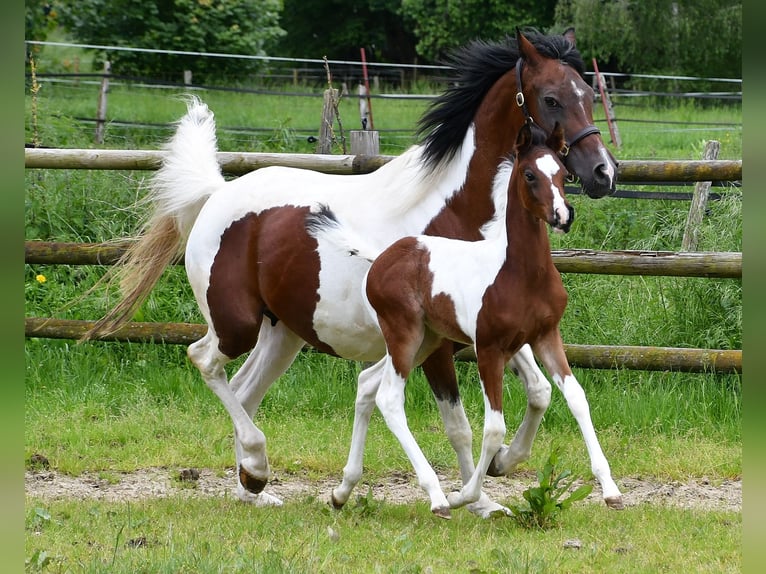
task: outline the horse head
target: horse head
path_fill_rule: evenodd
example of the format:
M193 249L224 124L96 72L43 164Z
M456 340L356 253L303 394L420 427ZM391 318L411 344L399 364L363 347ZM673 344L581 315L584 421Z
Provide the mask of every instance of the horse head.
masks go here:
M543 130L530 121L522 126L517 136L514 148L516 159L511 180L509 186L519 193L524 208L537 218L548 223L556 231L567 233L574 218L574 209L565 198L564 187L567 171L559 156L566 145L562 126L557 121L548 137Z
M551 132L556 121L560 124L565 134L565 145L560 152L567 170L579 179L583 189L589 197L598 198L614 193L616 184L617 161L605 146L598 129L593 123L592 108L595 92L582 78L582 61L572 42L566 42L567 49L552 45L548 50L558 50L560 58L551 58L549 54L542 54L518 28L516 36L520 56L516 65L517 103L525 117L538 123L544 130Z

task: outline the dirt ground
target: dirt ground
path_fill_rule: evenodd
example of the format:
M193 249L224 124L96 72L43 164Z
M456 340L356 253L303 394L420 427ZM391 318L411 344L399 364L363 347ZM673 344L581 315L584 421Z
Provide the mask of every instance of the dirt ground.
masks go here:
M184 469L150 468L128 473L87 473L74 477L46 469L27 470L25 474L25 492L27 496L49 499L61 498L96 499L111 501L134 501L175 496L180 497L219 497L234 496L236 481L233 468L223 473L205 469ZM705 479L665 482L638 477L615 477L622 492L626 507L649 504L691 509L741 512L742 502L742 479L714 481ZM366 495L371 485L374 498L393 504L403 504L427 500L425 494L418 486L414 474L395 473L383 480L371 484L363 479L355 491L355 495ZM336 480L312 481L298 475L275 475L265 491L285 501L298 500L308 496L329 500L330 492L340 481L340 473ZM484 489L495 501L522 500L522 491L536 484L535 474L529 472L501 478L487 478ZM447 491L459 488L459 478L440 476L443 488ZM601 504L600 489L596 483L588 501Z

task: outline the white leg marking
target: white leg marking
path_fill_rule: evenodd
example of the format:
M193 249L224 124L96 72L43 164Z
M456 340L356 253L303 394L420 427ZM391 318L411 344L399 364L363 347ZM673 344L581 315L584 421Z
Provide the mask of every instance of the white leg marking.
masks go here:
M493 460L493 474L502 475L509 474L519 464L528 459L531 454L532 446L544 414L549 406L551 398L551 385L540 369L529 345L524 345L510 361L509 366L517 372L524 385L527 396L527 407L522 422L509 446L503 446Z
M474 474L459 492L451 492L447 497L451 507L454 508L478 501L481 494L481 490L488 466L502 444L506 430L504 419L502 411L491 410L485 394L485 421L481 452Z
M208 387L218 396L234 423L235 434L242 450L242 457L238 468L241 482L244 473L253 488L263 488L269 477L269 468L265 453L265 436L255 425L229 386L224 368L229 359L217 350L218 340L211 327L203 338L189 346L187 352L190 359L199 370Z
M352 431L351 444L346 464L343 470L343 478L341 484L332 491L332 504L337 508L342 507L348 500L352 491L361 478L363 466L363 455L370 419L375 407L375 399L379 388L386 359L385 358L361 372L358 378L358 386L355 407L355 413Z
M382 380L376 398L376 403L385 420L388 427L398 439L413 466L421 486L430 497L432 512L447 518L449 505L439 483L437 475L425 457L408 427L404 407L404 389L405 381L396 373L389 356L386 356Z
M585 441L591 462L591 470L601 486L603 497L606 501L621 499L621 494L611 475L610 466L602 450L593 426L588 403L584 391L579 383L573 375L568 375L563 378L558 374L553 374L553 380L564 396L570 409L578 424Z
M303 340L284 326L281 322L272 327L268 322L263 322L261 327L257 344L241 367L232 378L229 385L251 420L257 411L265 394L273 383L288 369L303 346ZM238 479L236 494L240 500L260 506L267 505L281 505L281 500L264 492L255 495L246 490ZM236 432L235 433L235 452L237 468L248 455L244 453Z

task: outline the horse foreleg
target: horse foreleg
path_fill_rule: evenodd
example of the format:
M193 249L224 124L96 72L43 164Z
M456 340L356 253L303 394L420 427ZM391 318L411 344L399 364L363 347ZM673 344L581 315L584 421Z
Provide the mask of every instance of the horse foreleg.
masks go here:
M530 457L533 443L540 426L544 414L549 406L551 398L551 385L538 366L529 345L524 345L509 362L510 369L522 379L527 397L527 405L524 417L510 445L501 447L493 459L486 473L491 476L501 476L509 474L517 465Z
M362 371L359 375L351 442L347 462L343 470L343 478L341 484L332 491L331 502L335 508L341 508L348 500L352 491L361 478L363 465L363 456L365 443L370 420L375 407L375 398L381 382L381 377L386 358Z
M589 405L583 389L572 373L565 355L563 344L558 329L534 345L535 353L540 359L556 385L564 396L568 406L576 420L583 436L590 459L592 471L600 485L605 503L611 508L620 509L624 507L620 491L612 477L609 464L603 452L595 432L590 413Z
M447 498L452 508L479 501L484 478L491 461L501 447L506 431L502 407L502 389L505 360L502 354L496 350L486 350L477 349L477 359L481 383L484 391L484 400L485 418L481 451L478 463L473 474L460 492L450 492Z
M224 366L231 360L218 350L218 338L211 327L203 338L189 346L187 353L191 361L199 370L208 387L218 396L234 423L235 435L241 446L243 454L238 466L239 481L246 490L256 494L262 491L269 479L269 468L265 453L265 436L255 425L230 387L228 383Z
M388 427L399 441L413 466L421 486L429 496L431 501L431 511L436 515L443 518L450 518L450 511L446 496L441 489L437 475L425 457L408 427L404 407L404 393L405 379L397 373L389 356L387 356L383 367L382 380L376 396L376 403Z
M255 414L270 386L289 368L304 345L304 341L280 322L273 326L268 322L262 322L257 343L241 367L232 378L229 385L251 420ZM282 501L278 498L262 491L256 495L250 492L238 480L236 493L239 500L257 505L281 505ZM245 452L235 431L235 452L237 468L240 468L242 460L250 455Z
M421 365L435 396L447 437L457 456L462 482L464 486L473 475L475 470L472 449L472 430L464 409L459 392L454 365L452 342L447 341ZM468 505L467 509L474 514L486 518L498 513L511 515L510 509L491 500L483 491L479 500Z

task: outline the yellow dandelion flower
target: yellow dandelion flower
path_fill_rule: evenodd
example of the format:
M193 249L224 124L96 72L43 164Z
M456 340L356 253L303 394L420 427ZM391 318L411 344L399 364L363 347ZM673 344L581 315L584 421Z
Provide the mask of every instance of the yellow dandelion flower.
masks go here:
M39 273L36 277L37 282L41 284L45 283L47 280L47 279L44 275L40 274Z

